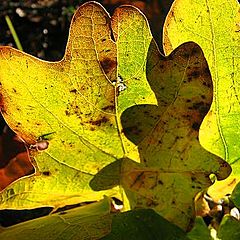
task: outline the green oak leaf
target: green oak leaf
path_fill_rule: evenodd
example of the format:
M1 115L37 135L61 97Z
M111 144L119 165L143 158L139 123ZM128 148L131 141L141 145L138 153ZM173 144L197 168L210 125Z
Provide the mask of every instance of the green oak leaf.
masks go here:
M107 240L114 239L145 240L149 239L178 240L187 240L186 233L182 230L159 215L152 210L142 209L120 213L110 213L110 202L108 198L106 198L100 202L89 204L85 206L63 211L59 211L50 215L25 222L5 228L0 228L0 235L1 239L10 240L16 239L23 240L30 238L34 240L48 239L53 240L62 239L66 240L71 239L83 239L87 240L102 239Z
M239 220L238 220L231 216L227 215L225 215L222 220L220 225L218 229L217 236L222 240L230 240L228 239L234 240L238 240L240 237L240 225Z
M239 208L240 208L240 183L238 183L234 189L231 195L231 199L236 207Z
M193 229L187 234L187 237L192 240L212 240L212 238L210 234L210 230L209 229L205 223L202 217L196 217Z
M186 233L175 225L169 222L159 215L150 209L138 209L135 210L113 215L112 220L112 226L111 233L101 239L104 240L114 240L118 239L139 240L151 240L155 239L168 240L189 240L186 235Z
M106 198L98 202L90 204L85 206L75 208L70 210L62 211L48 215L43 217L28 221L15 225L5 228L0 228L0 238L6 240L24 240L29 239L36 240L49 239L47 240L68 239L85 239L94 240L100 239L111 232L111 222L112 222L110 214L111 205L109 200L110 199Z

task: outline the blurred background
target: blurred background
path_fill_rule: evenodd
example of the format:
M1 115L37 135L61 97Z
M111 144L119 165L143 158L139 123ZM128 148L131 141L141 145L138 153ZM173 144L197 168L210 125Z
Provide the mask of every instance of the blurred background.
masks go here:
M90 1L70 0L35 0L30 1L26 0L17 1L11 0L2 0L0 4L0 45L7 45L16 46L11 33L5 19L8 15L18 36L24 51L40 58L47 60L58 60L62 58L67 40L69 27L72 15L77 8L82 4ZM128 4L136 6L144 12L148 19L155 39L161 48L162 26L166 15L169 10L173 0L148 0L144 1L114 0L101 0L96 2L98 2L102 4L111 15L116 7L123 4Z

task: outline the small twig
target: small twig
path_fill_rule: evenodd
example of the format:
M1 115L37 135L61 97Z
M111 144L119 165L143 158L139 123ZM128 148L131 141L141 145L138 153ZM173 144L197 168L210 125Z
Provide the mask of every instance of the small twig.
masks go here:
M18 36L10 19L8 15L6 15L5 18L6 21L12 35L16 44L17 48L22 51L23 51L23 49L18 37Z

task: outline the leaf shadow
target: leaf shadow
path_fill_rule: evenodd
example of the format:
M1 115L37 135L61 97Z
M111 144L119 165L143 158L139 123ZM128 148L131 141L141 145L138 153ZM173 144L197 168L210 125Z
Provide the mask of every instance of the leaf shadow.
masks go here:
M207 113L209 111L212 100L212 84L209 70L206 63L202 64L199 60L199 55L204 56L199 46L193 42L185 43L173 51L170 55L166 57L161 54L158 49L156 44L152 39L148 53L146 67L146 77L151 88L155 95L158 105L154 105L146 104L133 106L125 110L121 116L121 121L124 133L128 139L138 146L144 139L155 127L169 107L174 104L178 98L182 98L181 104L183 109L180 109L176 108L177 111L173 113L171 117L178 118L174 115L180 115L183 110L190 115L179 116L187 119L186 125L189 127L198 134L199 128L204 117ZM189 95L189 92L184 92L190 96L181 96L181 86L186 85L185 89L191 87L191 83L201 80L201 76L205 79L201 83L207 91L203 92L198 91L198 96ZM195 62L190 66L189 64L190 58L195 55L196 57ZM180 78L180 80L176 80L176 77ZM173 73L177 71L179 72L177 74ZM177 120L182 121L179 117Z
M201 124L211 105L213 97L213 88L210 71L201 49L197 44L192 42L184 43L176 49L167 57L161 55L154 40L152 40L148 50L146 62L146 76L148 83L155 95L158 105L147 104L137 105L130 107L123 112L121 116L121 122L125 136L138 147L140 159L140 164L135 162L127 158L120 159L104 168L94 177L90 183L91 188L96 191L108 189L117 185L121 185L129 196L131 206L136 208L136 198L132 197L132 192L139 192L156 188L156 185L163 185L164 179L158 176L159 171L177 173L187 173L188 183L190 188L195 188L193 192L199 192L212 184L208 176L213 172L219 180L227 177L231 173L231 168L226 162L202 148L199 142L199 131ZM152 200L150 204L144 203L150 207L154 207L155 203ZM154 182L150 183L154 177Z

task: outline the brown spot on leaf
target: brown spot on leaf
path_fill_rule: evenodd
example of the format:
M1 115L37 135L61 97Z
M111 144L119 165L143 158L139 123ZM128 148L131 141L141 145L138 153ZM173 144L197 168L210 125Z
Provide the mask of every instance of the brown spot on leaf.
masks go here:
M6 109L5 109L3 96L0 92L0 110L2 113L6 113Z
M200 109L200 106L201 108L204 104L204 102L200 101L202 102L198 102L193 104L192 108L196 110Z
M210 108L210 104L207 104L202 101L195 103L190 107L188 107L188 109L193 110L197 110L199 113L201 118L203 118L208 112Z
M184 52L182 55L182 57L188 59L190 56L191 55L187 52Z
M194 70L188 74L189 77L198 78L200 77L201 73L201 72L197 70Z
M65 110L65 112L66 116L70 116L70 112L67 110Z
M204 82L203 81L203 85L209 88L211 88L212 85L210 83Z
M191 179L194 183L196 181L196 177L192 176Z
M100 61L100 63L105 73L107 74L113 70L116 66L116 61L113 60L109 58L104 58L104 59Z
M45 171L41 173L45 176L50 176L52 174L48 171Z
M195 47L194 49L193 47L191 54L193 55L197 55L197 56L202 54L202 52L200 48L201 47Z
M160 180L158 180L158 184L163 185L163 182Z
M208 76L212 75L211 74L210 71L208 67L206 67L203 72Z
M69 91L71 92L69 93L77 93L77 89L73 89Z
M200 124L196 122L195 121L192 125L192 129L196 131L198 131L200 126Z
M102 108L103 111L109 111L107 110L111 111L115 109L115 106L113 105L109 105L107 106Z
M103 117L99 119L94 121L95 120L90 120L89 123L96 126L99 126L103 123L105 123L109 121L109 119L107 117L103 116Z

